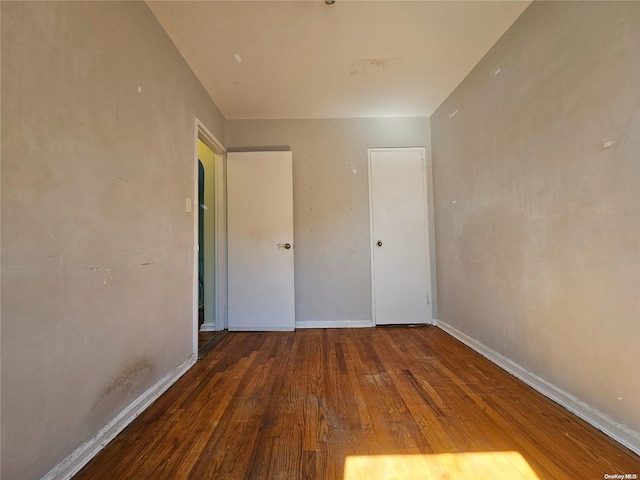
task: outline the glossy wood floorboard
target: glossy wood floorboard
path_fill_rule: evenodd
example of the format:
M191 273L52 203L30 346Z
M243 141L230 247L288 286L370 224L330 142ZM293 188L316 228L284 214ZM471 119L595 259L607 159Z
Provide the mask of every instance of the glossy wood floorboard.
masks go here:
M199 341L198 346L198 360L202 360L210 351L224 339L228 332L225 330L221 331L211 332L199 332L198 337Z
M198 332L198 347L199 349L203 347L203 346L217 333L212 331L209 331L205 332Z
M303 330L290 333L231 333L113 441L76 476L76 480L101 479L344 479L527 479L603 479L605 474L640 474L640 458L435 327Z

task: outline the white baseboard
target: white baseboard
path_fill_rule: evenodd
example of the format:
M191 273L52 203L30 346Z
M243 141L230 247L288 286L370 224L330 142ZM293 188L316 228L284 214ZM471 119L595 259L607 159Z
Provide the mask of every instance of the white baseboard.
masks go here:
M495 364L584 420L640 456L640 434L616 422L603 413L536 375L528 371L518 364L444 322L437 320L435 324L444 331L468 346Z
M371 320L355 320L333 321L304 321L296 322L296 328L304 329L313 328L362 328L373 327L373 324Z
M231 332L268 332L272 331L276 332L285 331L294 331L294 328L286 327L261 326L260 326L229 326L228 331Z
M93 438L86 442L78 448L43 477L42 480L68 480L84 466L152 403L182 376L196 361L195 355L191 355L172 371L147 390L135 400L96 434Z
M212 324L204 323L200 326L199 331L202 332L212 332L218 331L215 324Z

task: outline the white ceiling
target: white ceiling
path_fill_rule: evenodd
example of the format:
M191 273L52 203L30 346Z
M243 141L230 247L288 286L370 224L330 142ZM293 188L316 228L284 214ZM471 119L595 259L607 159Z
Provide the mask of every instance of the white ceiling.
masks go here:
M147 1L148 5L227 119L273 119L430 116L471 70L528 5L530 1L337 1L327 6L323 0L288 1Z

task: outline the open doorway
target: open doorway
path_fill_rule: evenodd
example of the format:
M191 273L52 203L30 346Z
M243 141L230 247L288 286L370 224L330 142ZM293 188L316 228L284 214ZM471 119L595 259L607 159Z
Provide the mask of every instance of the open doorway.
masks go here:
M194 209L195 244L194 267L194 351L200 359L211 349L216 339L220 339L227 328L226 309L226 234L225 161L225 149L196 118L196 146L195 165L196 169L194 194L197 208Z
M198 137L198 264L198 322L199 332L211 332L216 331L215 298L215 208L215 168L216 154Z
M199 152L198 157L198 249L197 247L198 255L198 329L201 328L204 322L204 309L205 305L204 290L204 229L204 216L205 206L204 202L205 176L204 167L200 158L200 147L201 141L198 139L198 148ZM200 344L201 339L199 339L199 348Z

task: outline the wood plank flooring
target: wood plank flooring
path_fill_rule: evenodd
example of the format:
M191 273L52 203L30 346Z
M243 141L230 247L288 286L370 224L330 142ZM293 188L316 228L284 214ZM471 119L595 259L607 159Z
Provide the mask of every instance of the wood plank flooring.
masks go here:
M304 330L288 333L231 333L75 476L76 480L151 479L317 479L321 480L392 479L571 479L603 479L605 474L640 474L640 458L435 327Z
M202 360L217 344L221 342L228 333L226 330L211 332L198 332L198 360Z
M216 333L216 332L212 331L202 332L198 331L198 348L200 349L212 339Z

